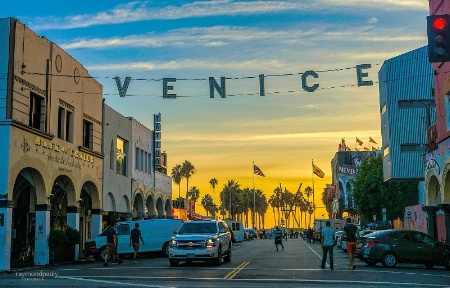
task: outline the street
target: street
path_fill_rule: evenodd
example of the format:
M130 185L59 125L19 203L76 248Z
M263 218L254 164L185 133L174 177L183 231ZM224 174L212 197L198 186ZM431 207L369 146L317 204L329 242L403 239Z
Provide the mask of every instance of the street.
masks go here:
M135 266L132 260L126 260L120 265L114 264L104 267L102 263L91 261L47 267L39 267L0 275L0 287L136 287L332 287L450 287L450 271L445 270L443 266L437 266L432 270L428 270L422 265L399 264L395 269L384 268L381 264L371 267L357 260L357 269L353 271L347 269L348 263L348 255L336 247L334 253L335 270L323 270L319 268L322 252L319 243L310 244L300 239L289 239L283 242L285 247L284 251L275 251L274 239L260 239L233 244L232 262L228 263L222 262L221 266L213 266L202 263L193 263L189 265L183 262L177 267L170 267L168 259L153 255L142 257Z

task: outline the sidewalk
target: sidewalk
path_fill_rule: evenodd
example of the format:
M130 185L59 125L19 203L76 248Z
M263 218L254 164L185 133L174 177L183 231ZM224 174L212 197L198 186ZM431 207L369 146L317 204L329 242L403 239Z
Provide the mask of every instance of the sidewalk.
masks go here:
M91 257L87 258L83 258L76 261L71 261L56 263L55 264L37 265L28 266L21 268L12 268L9 270L4 270L0 271L0 275L3 274L13 274L19 272L27 271L32 270L36 270L44 268L54 267L71 264L78 264L95 263L96 261Z

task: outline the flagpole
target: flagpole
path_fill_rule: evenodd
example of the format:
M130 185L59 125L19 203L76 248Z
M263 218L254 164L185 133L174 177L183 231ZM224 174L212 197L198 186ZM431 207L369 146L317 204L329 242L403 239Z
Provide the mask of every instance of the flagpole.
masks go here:
M313 170L312 177L312 183L313 201L312 205L313 205L314 216L313 218L315 223L315 211L314 207L315 203L315 199L314 184L314 169L313 158L312 160L312 172ZM313 226L314 228L314 225Z
M251 227L255 229L255 199L256 198L255 195L255 173L254 160L253 162L253 168L252 166L253 172L253 192L254 196L253 203L254 201L253 206L253 210L252 217L253 215L252 223L253 227Z

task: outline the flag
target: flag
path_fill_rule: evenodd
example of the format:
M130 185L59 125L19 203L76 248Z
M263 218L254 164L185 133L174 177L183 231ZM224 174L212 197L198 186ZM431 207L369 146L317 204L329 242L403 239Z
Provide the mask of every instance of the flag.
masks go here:
M355 147L356 152L357 151L361 151L359 149Z
M369 135L369 142L376 144L378 143L376 142L375 142Z
M376 151L378 150L374 147L372 147L372 151Z
M318 167L316 165L312 164L313 168L313 173L317 175L318 177L323 178L324 178L325 175L323 171Z
M254 174L264 177L265 177L264 173L262 172L260 168L255 165L254 166Z
M370 151L369 148L365 147L364 146L364 151Z
M356 141L361 147L363 144L363 140L362 142L359 138L358 140L358 137L356 137Z

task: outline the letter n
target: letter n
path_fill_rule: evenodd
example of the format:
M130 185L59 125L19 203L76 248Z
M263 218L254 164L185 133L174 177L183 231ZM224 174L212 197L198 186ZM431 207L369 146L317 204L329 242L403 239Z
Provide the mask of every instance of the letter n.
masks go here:
M210 98L214 98L214 89L216 89L221 98L226 98L226 92L225 77L221 77L220 79L221 81L221 86L219 86L214 77L209 77L210 96Z

